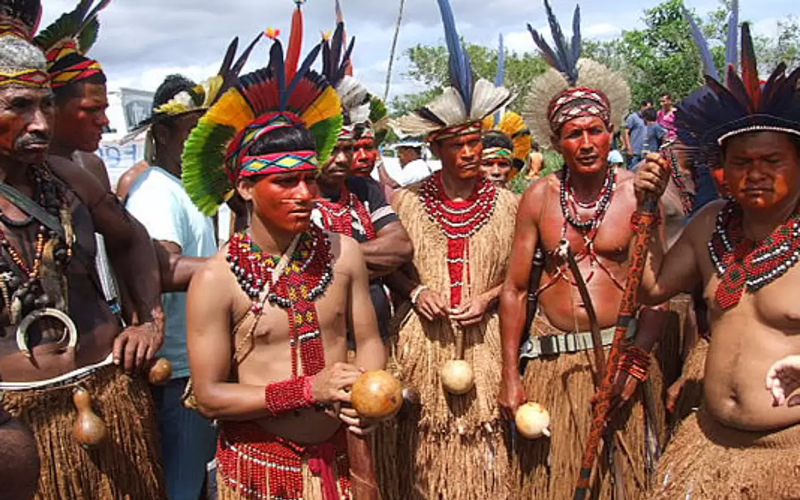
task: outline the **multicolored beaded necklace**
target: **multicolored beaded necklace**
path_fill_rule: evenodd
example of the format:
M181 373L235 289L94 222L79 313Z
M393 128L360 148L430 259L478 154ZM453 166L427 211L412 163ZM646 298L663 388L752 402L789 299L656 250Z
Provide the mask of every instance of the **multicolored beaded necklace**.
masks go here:
M437 173L424 182L419 191L419 197L431 221L438 226L448 242L447 261L450 283L451 308L461 305L464 285L469 286L470 275L469 262L469 242L471 237L487 224L493 215L498 195L496 187L481 176L478 181L473 193L466 201L451 201L445 193L441 177L441 173Z
M320 210L324 227L331 232L353 237L353 218L356 218L363 228L368 241L376 239L376 232L369 212L366 207L357 197L345 187L343 187L338 201L334 202L323 198L317 199L317 206Z
M71 246L55 232L41 224L37 227L33 259L29 266L22 252L15 247L1 226L0 229L0 245L7 256L0 257L0 290L9 319L12 325L19 323L24 316L34 310L55 305L57 297L50 297L45 293L41 280L44 253L47 242L52 242L52 256L57 272L63 273L71 256ZM62 224L71 227L71 218L67 211L63 208L69 205L65 195L44 166L35 166L30 168L30 174L36 188L38 202L49 214L62 218ZM24 223L9 221L3 216L3 221L7 227L22 228L32 223L35 219L29 216Z
M730 199L717 216L716 229L708 245L710 256L720 278L720 283L714 296L722 310L728 310L739 303L746 287L749 292L754 293L782 276L800 260L800 214L796 210L789 219L761 241L754 241L744 236L742 207L736 202Z
M594 242L602 222L610 206L616 187L616 180L617 174L616 167L611 166L607 170L604 182L595 199L589 202L582 202L578 200L570 183L570 173L568 168L564 168L564 177L560 187L560 204L564 221L561 234L561 239L567 239L567 230L570 225L582 236L584 245L582 249L574 255L577 263L581 263L584 259L589 259L591 267L588 277L584 280L587 284L594 278L597 267L602 270L621 291L625 288L604 265L597 255L594 249ZM570 278L566 270L566 262L557 267L554 278L539 290L539 294L554 284L559 278L569 281L571 285L577 287L577 282ZM579 207L585 209L595 209L593 216L586 220L580 220L577 213Z
M327 237L321 229L312 226L307 232L301 235L296 247L281 275L274 281L273 273L280 261L280 257L263 254L247 233L241 232L234 234L229 244L227 258L231 268L241 288L253 301L252 309L256 313L260 312L261 304L259 298L267 286L267 300L286 311L289 317L292 364L292 378L298 377L299 359L302 363L303 374L309 376L318 374L325 366L324 353L315 301L322 296L333 279L331 247Z

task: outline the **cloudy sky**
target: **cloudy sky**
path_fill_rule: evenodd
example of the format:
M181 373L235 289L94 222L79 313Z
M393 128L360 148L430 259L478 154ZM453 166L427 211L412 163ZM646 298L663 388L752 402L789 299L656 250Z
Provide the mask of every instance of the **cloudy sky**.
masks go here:
M247 41L269 26L282 29L286 41L293 4L291 0L114 0L100 16L102 26L99 40L91 54L102 62L110 79L109 88L124 87L153 90L167 74L177 71L200 81L215 73L228 43L235 35ZM533 44L525 29L525 22L542 29L546 24L541 3L537 0L451 0L460 32L469 42L494 45L500 32L504 34L508 49L520 52L533 50ZM400 0L341 0L349 34L357 39L354 55L356 75L374 94L383 94L391 42ZM416 91L420 87L405 76L406 61L402 50L418 43L441 44L444 39L436 0L406 0L405 14L398 45L399 60L395 64L391 95ZM629 0L625 2L593 0L583 0L582 5L583 32L586 37L604 39L613 37L622 31L640 26L643 9L657 5L660 0ZM740 0L742 18L754 22L756 33L775 34L776 20L791 15L800 16L800 3L796 0ZM318 40L320 31L329 31L334 25L334 0L308 0L304 6L307 47ZM43 26L74 5L76 0L45 0ZM561 21L570 17L576 0L550 0ZM250 59L249 69L255 69L266 62L269 44L262 42ZM701 15L717 7L718 0L684 0Z

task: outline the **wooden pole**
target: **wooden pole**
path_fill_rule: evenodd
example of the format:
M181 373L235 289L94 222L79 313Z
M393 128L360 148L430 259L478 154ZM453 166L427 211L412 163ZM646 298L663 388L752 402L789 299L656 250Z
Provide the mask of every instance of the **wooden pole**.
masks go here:
M393 40L391 47L386 79L384 95L383 99L385 103L389 96L393 66L397 44L404 13L405 0L400 0L400 4Z

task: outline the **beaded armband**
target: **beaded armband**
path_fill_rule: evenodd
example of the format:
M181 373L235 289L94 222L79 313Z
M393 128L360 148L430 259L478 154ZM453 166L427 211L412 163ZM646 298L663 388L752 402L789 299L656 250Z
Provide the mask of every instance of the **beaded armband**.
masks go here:
M265 389L265 408L269 411L271 415L276 416L286 412L314 406L317 403L313 396L313 385L314 377L308 376L303 376L267 385Z
M638 380L642 382L646 381L648 377L648 373L651 360L649 353L640 347L630 345L625 347L619 362L620 364L619 369L629 374Z
M660 221L660 215L657 213L653 213L641 212L637 210L632 215L630 220L631 228L635 233L639 233L645 228L651 228L657 226Z
M416 307L419 297L423 291L428 290L428 287L424 285L419 285L411 292L410 297L410 301L412 305L412 306Z

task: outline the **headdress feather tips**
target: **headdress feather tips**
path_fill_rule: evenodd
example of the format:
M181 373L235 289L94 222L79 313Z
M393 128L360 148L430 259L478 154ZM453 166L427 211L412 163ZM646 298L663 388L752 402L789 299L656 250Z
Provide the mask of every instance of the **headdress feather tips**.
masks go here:
M341 101L325 76L310 70L322 50L322 44L316 45L299 65L284 58L285 54L280 40L276 39L270 51L270 60L266 67L241 77L238 83L227 91L201 119L185 144L183 156L183 180L185 188L191 199L202 212L211 215L232 195L236 179L245 175L261 175L281 171L316 168L318 158L322 163L330 155L342 126ZM276 157L249 157L249 148L263 134L280 127L301 127L309 130L315 138L316 152L287 152Z
M535 80L528 102L525 117L537 141L556 136L563 124L572 119L584 116L600 117L607 125L618 126L630 104L630 90L624 78L598 62L581 57L582 46L580 6L576 6L572 20L572 37L568 42L548 0L543 0L553 41L552 47L540 33L528 23L528 29L541 55L551 68Z
M506 88L493 85L490 81L483 79L474 80L469 56L462 44L456 28L455 19L449 0L438 0L445 33L445 39L449 54L448 71L450 86L439 96L426 106L411 113L390 122L390 126L402 137L409 136L428 136L431 140L448 136L450 132L457 130L469 131L478 130L481 121L509 102L512 96ZM477 124L476 127L463 127Z
M716 167L721 144L727 139L743 133L762 131L776 131L800 136L800 92L797 87L800 76L800 67L786 76L786 64L780 63L763 86L758 75L757 66L749 24L744 22L741 27L741 46L740 59L741 75L737 73L735 64L728 64L724 86L717 78L706 74L706 86L691 94L677 106L676 123L680 140L700 153L703 162ZM729 26L735 25L739 16L732 11ZM728 48L738 40L735 36L728 40Z

